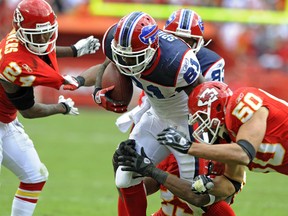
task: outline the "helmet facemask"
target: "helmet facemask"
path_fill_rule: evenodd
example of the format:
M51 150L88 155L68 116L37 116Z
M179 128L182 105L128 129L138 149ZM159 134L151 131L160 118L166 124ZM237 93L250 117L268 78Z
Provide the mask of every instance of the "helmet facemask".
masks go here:
M218 137L225 139L227 138L227 131L225 127L225 119L226 107L229 99L233 93L232 92L227 85L227 84L216 81L207 81L195 87L195 88L189 96L188 100L188 104L189 112L190 113L188 123L193 126L194 131L192 135L197 141L202 142L209 144L213 144Z
M135 51L133 52L131 47L125 48L127 47L122 47L118 43L115 47L115 40L113 40L111 46L113 52L112 56L113 60L115 63L120 72L124 74L129 76L133 76L141 74L146 68L152 60L156 52L156 50L152 48L151 49L151 45L144 49L139 51Z
M210 116L211 110L211 104L209 104L207 108L207 112L203 111L200 111L200 110L193 114L189 114L188 124L194 126L193 128L196 128L193 132L192 136L199 142L201 143L212 144L215 142L218 137L218 133L220 128L221 128L221 121L217 118L212 118L212 120Z
M159 40L158 33L159 31L158 26L154 19L149 15L145 13L136 11L129 14L120 20L117 25L114 36L114 38L111 43L112 54L112 58L120 72L125 75L132 76L140 75L147 67L151 62L159 46Z

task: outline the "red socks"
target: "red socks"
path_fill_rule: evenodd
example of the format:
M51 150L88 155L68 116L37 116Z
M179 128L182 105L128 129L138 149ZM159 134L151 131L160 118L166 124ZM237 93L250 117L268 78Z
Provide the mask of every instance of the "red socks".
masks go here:
M139 184L128 188L121 188L120 191L122 196L122 200L119 196L118 203L118 216L146 216L147 202L146 193L145 191L143 181ZM126 209L126 213L125 215L125 211Z
M208 207L208 211L204 214L202 215L205 216L236 216L236 215L230 205L224 201L220 201L218 202L217 202Z

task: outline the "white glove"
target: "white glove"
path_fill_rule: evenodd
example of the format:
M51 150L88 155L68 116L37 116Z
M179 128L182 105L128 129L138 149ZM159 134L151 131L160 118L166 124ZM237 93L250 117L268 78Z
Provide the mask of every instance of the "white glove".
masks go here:
M65 99L63 95L60 95L58 101L58 103L60 103L64 105L66 109L66 112L62 114L77 115L79 114L78 109L79 108L74 107L74 103L75 104L73 100L70 98Z
M79 41L70 47L73 49L74 57L79 57L87 54L91 54L96 53L97 49L98 51L101 45L98 39L93 37L95 36L90 36L84 39L79 40Z
M207 192L214 187L214 185L213 180L209 177L205 175L199 175L195 177L192 182L192 191L196 193L197 194L202 194Z

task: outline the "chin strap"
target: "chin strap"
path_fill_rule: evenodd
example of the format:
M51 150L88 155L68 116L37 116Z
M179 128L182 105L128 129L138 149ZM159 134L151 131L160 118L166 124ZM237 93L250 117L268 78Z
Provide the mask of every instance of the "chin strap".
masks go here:
M206 41L206 44L202 45L205 46L205 47L210 44L211 41L212 43L212 39L209 39L207 43Z

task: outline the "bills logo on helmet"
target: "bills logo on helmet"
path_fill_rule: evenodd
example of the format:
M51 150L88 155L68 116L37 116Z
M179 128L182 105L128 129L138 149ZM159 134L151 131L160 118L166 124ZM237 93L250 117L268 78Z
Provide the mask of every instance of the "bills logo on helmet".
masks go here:
M141 33L139 36L140 41L145 44L151 44L155 42L157 38L158 30L157 26L155 25L151 25L153 26L146 26L142 28Z
M201 18L200 20L199 18L198 23L199 27L202 33L204 33L204 24Z
M213 88L207 88L207 90L206 88L200 96L199 95L198 104L196 105L201 106L206 106L212 103L218 99L218 92Z
M166 22L165 27L169 26L176 18L176 12L172 13L171 15Z

